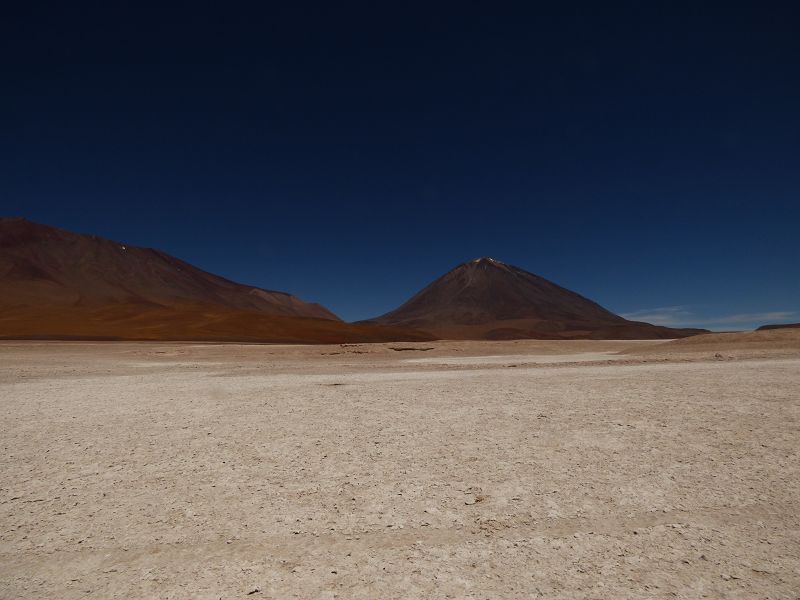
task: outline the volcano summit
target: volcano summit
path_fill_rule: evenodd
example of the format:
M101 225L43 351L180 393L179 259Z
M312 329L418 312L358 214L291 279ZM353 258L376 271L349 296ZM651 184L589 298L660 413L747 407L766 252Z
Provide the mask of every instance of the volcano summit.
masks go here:
M580 295L527 271L491 258L483 257L461 264L426 287L397 309L364 323L407 327L424 331L443 339L520 339L527 338L550 339L636 339L684 337L704 332L696 329L676 329L627 320Z

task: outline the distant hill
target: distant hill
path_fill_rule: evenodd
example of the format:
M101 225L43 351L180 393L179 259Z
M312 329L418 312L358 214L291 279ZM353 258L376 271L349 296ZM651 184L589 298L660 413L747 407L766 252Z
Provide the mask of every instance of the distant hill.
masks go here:
M788 324L770 324L759 327L756 331L770 330L777 329L783 329L800 328L800 323L790 323Z
M319 342L416 340L430 337L420 333L349 325L321 305L304 301L291 294L240 284L207 272L158 250L137 247L91 235L78 234L18 218L1 218L0 223L0 338L18 338L202 340Z
M689 338L643 345L639 344L624 351L629 354L667 355L680 354L700 354L704 353L719 358L723 358L732 352L739 355L765 353L774 355L800 352L800 328L779 328L773 329L739 332L732 332L710 333L694 336Z
M460 265L433 282L397 309L362 323L418 329L446 339L515 339L526 338L549 339L656 339L684 337L706 331L697 329L676 329L627 320L609 311L591 300L517 267L489 258L479 258Z

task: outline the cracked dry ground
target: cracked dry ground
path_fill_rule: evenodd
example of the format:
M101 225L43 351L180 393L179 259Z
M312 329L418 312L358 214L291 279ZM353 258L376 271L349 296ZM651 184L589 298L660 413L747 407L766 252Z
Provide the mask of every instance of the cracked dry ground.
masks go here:
M5 343L0 344L0 443L0 597L5 598L396 598L797 598L800 593L800 422L800 357L675 361L617 361L615 343L439 344L431 353L397 352L381 345L350 348L150 344Z

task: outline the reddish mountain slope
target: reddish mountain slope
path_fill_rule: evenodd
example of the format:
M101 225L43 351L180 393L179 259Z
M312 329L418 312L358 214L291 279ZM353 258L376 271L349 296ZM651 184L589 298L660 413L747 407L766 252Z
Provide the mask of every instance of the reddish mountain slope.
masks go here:
M321 305L307 303L289 294L242 285L204 271L158 250L130 246L95 236L77 234L21 219L0 219L0 282L2 286L1 304L38 306L47 305L98 307L116 303L170 305L190 303L213 305L277 315L339 319Z
M157 250L134 247L94 236L77 234L21 219L0 219L0 338L27 338L192 340L296 342L392 341L430 339L427 335L393 329L344 324L324 306L305 302L290 294L242 285L204 271Z
M397 309L363 323L407 327L426 331L438 337L453 339L512 339L521 338L564 339L577 338L622 339L685 337L702 331L674 329L629 321L610 312L591 300L526 271L490 258L481 258L462 264L429 285Z

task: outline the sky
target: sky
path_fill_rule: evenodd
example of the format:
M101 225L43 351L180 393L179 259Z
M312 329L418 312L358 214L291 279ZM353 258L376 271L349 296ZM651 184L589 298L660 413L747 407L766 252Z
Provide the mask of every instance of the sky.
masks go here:
M0 213L138 245L156 247L207 270L244 283L287 291L324 304L346 320L372 317L392 309L435 278L464 261L486 255L518 266L580 293L625 316L669 325L741 330L769 322L800 321L800 4L787 2L612 2L439 4L431 3L151 3L106 1L91 3L22 2L5 8L0 23Z

